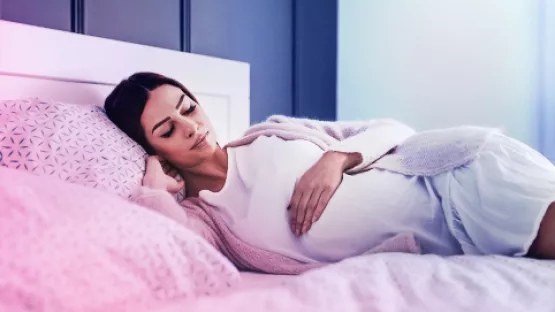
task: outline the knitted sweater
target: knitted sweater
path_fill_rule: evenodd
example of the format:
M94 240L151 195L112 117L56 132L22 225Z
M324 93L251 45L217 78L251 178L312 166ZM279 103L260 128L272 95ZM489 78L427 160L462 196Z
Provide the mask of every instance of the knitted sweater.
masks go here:
M287 140L307 140L317 145L324 150L330 150L348 152L360 152L364 160L358 165L346 172L354 174L375 168L387 170L405 175L420 176L430 176L439 174L467 164L473 160L489 138L498 129L472 126L463 126L443 129L424 131L417 133L405 125L390 119L378 119L365 122L327 122L281 116L277 115L269 118L266 122L258 124L248 129L243 137L228 144L228 148L248 144L260 136L268 136L275 135Z
M251 127L241 139L228 143L227 147L233 147L249 144L260 136L276 136L288 140L307 140L326 150L361 153L363 160L360 164L350 169L347 173L354 174L374 168L379 168L404 174L419 175L432 175L472 161L493 130L470 127L465 127L417 133L408 127L393 120L382 119L365 122L327 122L278 116L273 116L263 123ZM309 269L320 267L326 263L307 264L285 256L255 247L243 241L233 234L219 215L213 208L197 198L189 198L178 204L168 192L143 188L138 189L132 200L144 206L157 211L185 225L203 237L241 270L245 270L275 274L299 274ZM366 253L389 252L398 252L419 253L420 251L412 233L399 233Z

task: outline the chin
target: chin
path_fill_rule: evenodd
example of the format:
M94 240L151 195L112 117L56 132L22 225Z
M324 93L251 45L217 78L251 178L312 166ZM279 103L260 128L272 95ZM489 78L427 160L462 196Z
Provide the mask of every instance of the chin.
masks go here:
M212 132L211 132L207 138L208 145L207 143L207 145L213 149L215 149L219 147L218 143L215 136L214 136Z
M211 142L205 147L208 152L209 150L209 153L213 153L220 148L219 147L219 146L217 142L215 141L213 142Z

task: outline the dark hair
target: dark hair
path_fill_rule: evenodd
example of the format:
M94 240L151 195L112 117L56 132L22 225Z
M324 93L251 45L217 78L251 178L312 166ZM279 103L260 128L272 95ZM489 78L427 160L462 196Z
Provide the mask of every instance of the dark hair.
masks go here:
M141 124L140 120L151 91L163 85L171 85L180 89L188 96L196 102L198 102L191 92L179 82L171 78L156 73L146 72L139 72L120 82L108 96L105 101L104 109L107 115L110 120L132 139L142 146L148 154L152 155L156 154L153 147L149 144L146 138L144 129Z

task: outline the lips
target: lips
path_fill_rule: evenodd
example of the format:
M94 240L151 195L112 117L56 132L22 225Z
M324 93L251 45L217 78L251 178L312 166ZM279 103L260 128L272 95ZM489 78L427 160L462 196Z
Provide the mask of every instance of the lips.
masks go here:
M208 130L206 133L198 137L197 139L191 148L192 149L196 148L197 147L204 142L205 142L205 140L208 134Z

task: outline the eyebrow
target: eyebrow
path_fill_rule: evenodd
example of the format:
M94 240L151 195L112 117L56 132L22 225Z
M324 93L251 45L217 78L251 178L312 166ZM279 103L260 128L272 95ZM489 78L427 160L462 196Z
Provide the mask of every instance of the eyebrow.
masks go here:
M170 117L166 117L161 121L154 125L153 130L152 128L152 132L153 134L155 130L161 126L166 122L170 120ZM178 110L182 105L185 94L182 94L176 106L176 110Z

